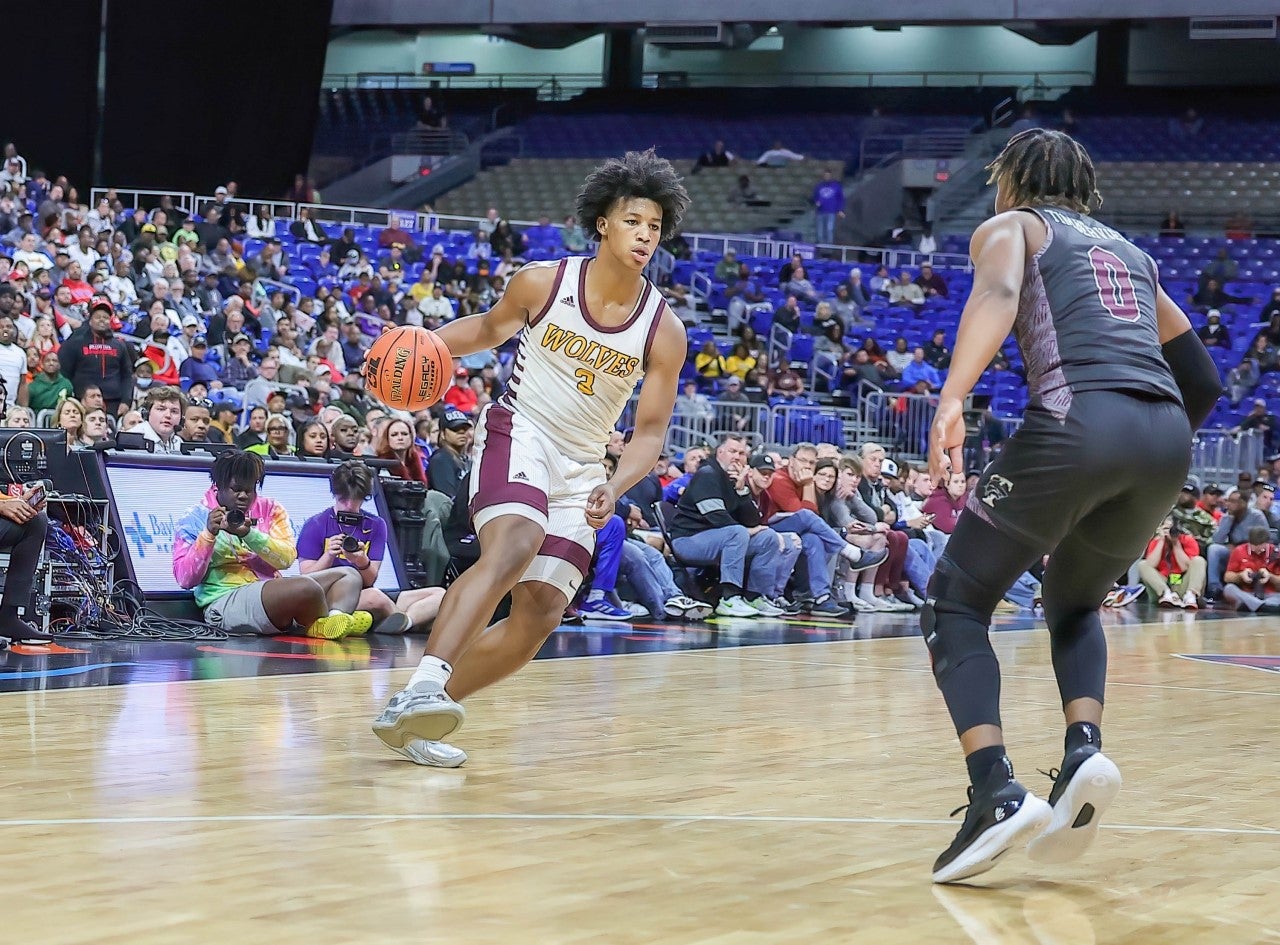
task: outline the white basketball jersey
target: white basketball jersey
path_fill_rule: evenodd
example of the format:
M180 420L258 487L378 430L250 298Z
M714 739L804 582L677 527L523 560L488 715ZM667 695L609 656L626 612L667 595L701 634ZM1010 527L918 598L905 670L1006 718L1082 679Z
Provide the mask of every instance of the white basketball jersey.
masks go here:
M530 317L520 339L508 388L499 402L534 422L567 457L579 462L597 462L603 457L611 432L643 376L649 352L666 304L658 290L646 279L635 308L625 323L613 329L600 325L586 308L585 280L590 257L568 257L560 261L534 264L558 267L552 291L542 311Z

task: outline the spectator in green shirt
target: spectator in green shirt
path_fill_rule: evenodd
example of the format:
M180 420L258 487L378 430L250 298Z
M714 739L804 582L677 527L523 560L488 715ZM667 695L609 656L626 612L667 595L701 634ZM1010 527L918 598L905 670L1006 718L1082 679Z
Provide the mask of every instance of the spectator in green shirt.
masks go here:
M736 251L731 247L726 249L720 262L716 265L715 276L717 281L726 283L731 285L737 281L739 273L739 265L736 255Z
M41 371L32 379L27 389L29 407L38 414L41 411L54 409L62 397L73 396L74 390L71 381L61 373L59 359L56 352L50 351L43 355L40 363Z

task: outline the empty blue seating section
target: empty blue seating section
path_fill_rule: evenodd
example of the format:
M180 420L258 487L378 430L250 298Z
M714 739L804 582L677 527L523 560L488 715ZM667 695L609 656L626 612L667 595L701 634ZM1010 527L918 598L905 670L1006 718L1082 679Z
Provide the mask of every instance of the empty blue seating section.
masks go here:
M1128 116L1085 116L1080 122L1075 134L1089 150L1095 161L1280 161L1280 126L1273 117L1246 120L1209 116L1197 135L1187 136L1177 134L1171 129L1168 117Z
M653 146L666 157L693 159L711 147L715 140L723 140L730 151L753 159L779 141L786 147L808 157L843 160L857 153L862 133L862 116L802 113L797 115L732 118L701 114L657 114L539 115L521 122L516 129L524 140L524 157L552 158L614 156L625 150L642 150ZM912 116L909 122L903 122L904 130L919 131L939 129L962 130L974 125L974 116L952 115Z

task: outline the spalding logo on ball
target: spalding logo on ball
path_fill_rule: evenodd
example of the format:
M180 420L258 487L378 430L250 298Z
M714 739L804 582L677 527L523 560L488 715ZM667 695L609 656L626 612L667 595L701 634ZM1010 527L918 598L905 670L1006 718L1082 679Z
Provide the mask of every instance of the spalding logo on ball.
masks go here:
M444 342L431 330L415 326L402 326L387 331L375 341L366 356L363 372L366 389L378 400L389 407L413 412L432 406L440 400L446 390L452 371L452 356Z

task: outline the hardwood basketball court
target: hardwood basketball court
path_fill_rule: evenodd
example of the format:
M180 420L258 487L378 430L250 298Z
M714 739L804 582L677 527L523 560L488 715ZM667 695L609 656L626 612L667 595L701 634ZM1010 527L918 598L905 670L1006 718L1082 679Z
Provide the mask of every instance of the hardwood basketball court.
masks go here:
M1241 943L1280 941L1280 826L1275 755L1280 736L1280 637L1273 619L1149 612L1108 615L1112 665L1105 739L1127 782L1094 849L1067 869L1036 867L1018 850L970 886L933 888L928 871L959 825L946 814L964 800L964 769L919 639L908 618L861 618L856 625L732 621L693 629L597 627L554 635L543 654L619 653L545 660L468 703L470 716L458 740L472 758L455 772L418 768L386 751L368 724L417 661L421 640L96 644L4 654L0 702L7 809L0 822L6 880L5 942L150 943L820 943ZM1019 778L1043 796L1062 750L1044 630L1003 618L995 643L1005 674L1004 719Z

